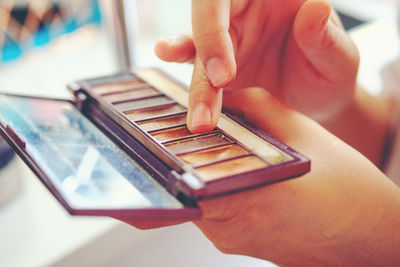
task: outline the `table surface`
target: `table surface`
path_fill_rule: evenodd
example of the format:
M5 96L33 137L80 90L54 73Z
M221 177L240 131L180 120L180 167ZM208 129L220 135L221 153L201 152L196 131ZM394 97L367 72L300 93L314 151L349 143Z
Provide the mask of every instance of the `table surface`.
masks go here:
M140 231L108 218L71 217L54 199L21 161L17 160L18 171L23 183L20 193L6 205L0 208L0 266L69 266L77 264L87 266L133 266L156 266L161 263L165 266L238 266L271 266L272 264L241 256L228 256L218 252L193 225L189 224L148 231ZM34 94L63 98L71 97L65 88L66 83L77 79L111 73L118 69L110 51L110 45L101 30L89 27L64 38L69 40L58 40L45 49L40 49L19 61L0 67L0 82L2 91L25 94ZM359 76L360 81L373 93L378 93L381 87L379 72L381 68L398 54L399 41L397 37L396 24L393 20L387 19L359 28L351 34L359 48L362 59ZM187 65L169 64L162 63L153 56L139 56L138 61L151 66L158 66L188 84L191 74L191 67ZM152 46L143 41L142 48L143 54L152 55Z

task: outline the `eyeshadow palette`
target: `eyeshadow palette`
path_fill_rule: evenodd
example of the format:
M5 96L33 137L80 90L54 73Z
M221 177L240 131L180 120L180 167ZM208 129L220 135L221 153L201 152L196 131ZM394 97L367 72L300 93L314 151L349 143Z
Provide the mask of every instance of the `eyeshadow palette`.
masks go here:
M68 101L7 95L0 95L0 113L2 134L56 197L72 214L126 216L133 218L176 218L193 219L200 215L196 204L198 200L214 197L302 175L310 170L310 160L269 135L226 112L222 114L217 127L213 131L194 135L186 128L186 117L188 92L185 87L156 69L139 69L132 72L74 82L68 86L75 96L74 101Z

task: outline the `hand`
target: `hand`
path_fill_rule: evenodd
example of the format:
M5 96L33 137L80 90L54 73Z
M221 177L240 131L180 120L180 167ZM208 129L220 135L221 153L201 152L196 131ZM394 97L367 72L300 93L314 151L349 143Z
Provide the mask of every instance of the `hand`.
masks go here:
M324 0L246 0L192 0L193 40L187 37L176 38L172 41L160 41L155 48L158 57L168 61L192 61L196 57L189 102L188 127L193 132L200 132L213 129L217 123L222 103L222 86L227 95L239 89L252 86L258 86L266 89L281 101L306 114L319 119L325 118L340 111L351 101L354 91L359 59L357 49L342 27L340 21L328 2Z
M400 231L400 190L371 163L359 153L338 139L312 120L275 100L266 90L259 88L248 88L236 92L235 99L241 99L235 103L237 110L243 114L246 119L309 157L312 162L312 171L302 177L206 201L198 202L204 214L201 220L194 222L209 239L223 252L247 255L287 265L353 265L357 266L372 265L399 265ZM157 227L177 222L127 222L141 228Z

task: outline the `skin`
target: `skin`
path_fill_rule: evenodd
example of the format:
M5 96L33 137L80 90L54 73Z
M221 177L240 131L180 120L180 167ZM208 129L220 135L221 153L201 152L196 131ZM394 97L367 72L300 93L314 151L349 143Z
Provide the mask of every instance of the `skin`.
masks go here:
M199 1L193 1L193 37L183 35L158 42L155 49L156 54L165 61L178 62L194 62L194 70L189 99L188 126L193 133L208 131L214 128L218 120L222 104L227 108L235 111L235 92L244 88L252 86L262 87L284 103L316 120L327 129L361 152L377 165L381 164L384 143L389 123L388 117L392 109L388 100L369 96L356 86L356 80L359 61L359 54L353 42L345 32L338 17L327 1L321 0L300 1L296 0L284 1L284 6L280 0L268 1L259 0L247 1ZM206 67L208 61L214 58L221 59L228 75L226 80L215 87Z
M168 61L180 61L185 59L192 60L196 50L198 58L195 62L195 71L191 88L188 119L189 129L194 132L210 130L214 128L218 119L222 100L219 96L223 87L226 94L245 87L256 86L264 88L280 100L303 113L317 117L325 117L337 112L349 103L354 93L355 82L359 59L358 52L350 38L345 33L339 20L328 2L320 0L305 0L239 1L222 0L210 1L193 0L192 5L193 29L193 42L188 38L177 38L175 44L171 46L169 41L159 42L155 49L157 56ZM208 62L217 60L221 62L220 67L214 67L208 72ZM195 111L199 105L208 110L202 110L197 117Z
M304 265L309 266L352 265L356 266L389 265L400 265L398 254L400 245L400 190L372 163L358 152L330 133L314 121L279 102L262 88L247 88L239 92L241 101L236 104L247 120L308 156L312 162L312 171L302 177L206 201L198 202L203 214L201 219L194 222L213 244L224 253L242 254L274 262L280 265ZM179 221L124 221L140 229L147 229L179 223ZM253 109L247 109L250 104Z
M386 101L374 99L358 90L355 82L358 64L358 53L353 44L340 25L328 2L320 0L277 0L263 1L193 0L193 38L185 36L159 42L155 49L158 56L164 60L182 62L189 61L195 63L189 104L188 125L192 132L211 130L217 122L222 104L257 126L309 157L312 162L311 172L299 178L198 203L204 214L201 219L194 222L221 252L247 255L271 261L281 265L305 265L309 266L348 265L360 266L379 265L399 265L400 231L400 189L389 180L366 156L377 163L381 157L390 108ZM125 221L136 227L146 229L180 223L176 221ZM223 64L215 64L211 69L219 75L208 73L207 61L218 57ZM215 65L223 66L226 79L221 73ZM320 124L303 114L318 120Z

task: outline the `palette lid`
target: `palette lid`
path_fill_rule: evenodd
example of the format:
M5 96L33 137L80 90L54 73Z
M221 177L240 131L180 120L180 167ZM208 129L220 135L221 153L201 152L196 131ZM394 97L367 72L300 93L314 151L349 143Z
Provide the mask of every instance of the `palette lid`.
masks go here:
M169 193L148 173L114 143L79 111L70 101L16 96L0 94L0 103L1 133L47 187L71 214L119 216L133 219L154 218L174 218L191 219L199 216L199 210L195 207L187 207Z

